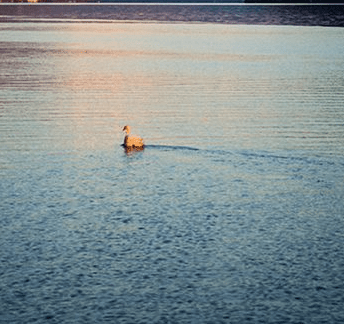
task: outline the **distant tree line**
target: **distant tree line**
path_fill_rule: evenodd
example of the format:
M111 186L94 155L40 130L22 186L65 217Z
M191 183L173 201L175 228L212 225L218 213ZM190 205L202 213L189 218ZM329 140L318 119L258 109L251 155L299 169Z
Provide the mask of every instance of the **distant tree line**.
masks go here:
M246 0L0 0L0 2L7 3L29 3L27 2L34 3L88 3L143 3L181 3L179 4L186 3L244 3Z
M271 4L303 4L301 3L310 4L317 4L321 3L326 4L332 4L343 3L344 0L286 0L282 1L278 0L0 0L0 2L7 3L23 3L28 2L32 3L36 2L47 3L99 3L97 2L104 3L159 3L221 3L239 3L260 4L264 3Z
M315 3L332 4L343 3L344 1L342 0L334 0L330 1L322 0L298 0L300 1L294 0L287 0L283 1L275 0L244 0L245 3L269 3L288 4L295 4L312 3L317 4Z
M27 2L34 3L89 3L145 3L181 3L179 4L186 3L244 3L246 0L0 0L0 2L7 3L29 3Z

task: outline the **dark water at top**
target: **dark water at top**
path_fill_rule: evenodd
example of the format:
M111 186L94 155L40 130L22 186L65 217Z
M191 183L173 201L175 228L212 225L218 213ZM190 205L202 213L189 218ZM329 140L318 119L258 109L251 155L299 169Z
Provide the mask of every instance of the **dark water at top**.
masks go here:
M223 4L219 5L199 4L150 5L121 4L123 5L109 4L81 5L70 4L68 5L54 4L41 4L39 5L4 5L0 7L0 21L23 21L33 19L60 19L77 21L75 19L110 20L120 20L180 22L207 22L231 24L278 25L326 26L344 26L344 5L247 5Z
M242 12L249 10L246 23L237 24L197 23L156 23L169 7L111 6L112 13L107 13L104 6L1 6L0 36L0 323L317 323L344 323L344 283L344 28L262 25L265 21L260 14L269 8L223 7L171 7L172 17L178 11L199 12L189 20L208 21L205 15L225 18L224 11L242 22ZM134 133L142 135L147 145L144 151L127 154L120 145L123 140L122 127L131 124ZM116 21L125 17L141 17L141 13L155 22ZM115 16L115 11L128 13ZM306 25L315 23L311 18Z

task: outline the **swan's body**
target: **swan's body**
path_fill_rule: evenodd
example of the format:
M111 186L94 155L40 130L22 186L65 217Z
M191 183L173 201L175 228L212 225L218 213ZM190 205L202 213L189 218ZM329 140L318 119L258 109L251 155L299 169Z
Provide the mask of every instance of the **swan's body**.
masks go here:
M126 149L129 149L142 150L144 147L143 139L141 137L130 135L130 128L129 126L125 126L123 129L126 133L127 134L124 139L124 143L123 144Z

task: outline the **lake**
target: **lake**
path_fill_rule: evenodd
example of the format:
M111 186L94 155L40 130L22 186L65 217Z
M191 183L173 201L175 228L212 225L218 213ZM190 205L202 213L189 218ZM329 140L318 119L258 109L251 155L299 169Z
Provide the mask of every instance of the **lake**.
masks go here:
M0 32L0 323L342 323L344 319L344 127L344 28L267 23L224 23L193 21L124 20L95 18L105 7L95 5L89 21L82 6L59 6L60 17L52 17L29 13L44 6L0 6ZM122 127L127 124L145 140L146 148L139 152L124 152ZM77 8L84 13L69 17L70 8ZM22 10L20 15L7 10Z

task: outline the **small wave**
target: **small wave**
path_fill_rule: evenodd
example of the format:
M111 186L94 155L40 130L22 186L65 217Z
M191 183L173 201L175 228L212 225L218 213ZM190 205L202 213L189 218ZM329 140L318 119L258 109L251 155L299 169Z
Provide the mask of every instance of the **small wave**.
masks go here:
M299 155L295 152L289 155L287 154L281 154L270 152L261 152L247 151L237 152L240 156L245 156L248 158L273 160L276 161L285 161L286 164L293 161L305 164L320 165L326 165L333 166L336 164L333 159L329 159L325 157L319 156L308 156L301 154Z
M184 150L195 151L199 151L200 149L192 147L186 146L180 146L162 145L145 145L145 149L152 149L167 150L171 151L172 150Z
M196 151L201 152L215 156L222 156L222 157L235 155L240 156L248 160L252 159L256 160L259 159L263 159L269 161L279 161L279 163L283 163L296 162L306 164L319 165L323 166L325 165L332 166L339 165L343 166L344 164L340 161L335 162L333 159L329 159L325 157L315 156L306 156L301 154L299 155L294 152L294 154L282 153L263 151L249 151L243 150L238 151L215 149L204 149L193 147L188 146L162 145L157 145L152 144L148 145L145 145L144 149L153 149L163 151ZM124 147L123 143L121 146Z

